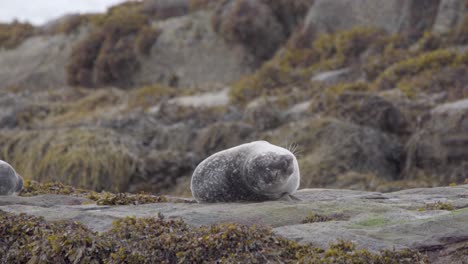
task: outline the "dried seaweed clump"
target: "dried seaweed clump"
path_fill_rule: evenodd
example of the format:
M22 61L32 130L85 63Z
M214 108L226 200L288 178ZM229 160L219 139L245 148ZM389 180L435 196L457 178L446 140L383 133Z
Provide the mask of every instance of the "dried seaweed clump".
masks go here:
M137 194L125 193L116 193L102 192L98 193L93 191L75 188L58 182L40 183L26 179L25 178L23 188L19 194L21 196L27 197L46 194L69 195L80 197L84 197L96 202L99 205L128 205L169 202L168 197L142 193ZM175 199L171 202L182 202L182 201Z
M344 241L333 244L326 250L304 245L273 235L270 230L253 226L249 227L233 224L223 224L206 227L191 227L181 220L166 220L161 215L157 218L127 218L115 221L112 230L99 234L79 224L71 222L60 222L48 223L43 219L22 214L16 215L0 211L0 263L35 263L44 260L60 263L426 263L424 256L414 251L384 251L377 255L366 250L357 250L354 244Z

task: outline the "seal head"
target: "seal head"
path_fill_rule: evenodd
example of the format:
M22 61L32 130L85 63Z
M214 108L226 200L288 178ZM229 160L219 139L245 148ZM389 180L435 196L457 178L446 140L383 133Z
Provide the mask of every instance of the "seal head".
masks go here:
M276 200L286 195L291 195L298 189L300 180L299 168L297 160L293 153L286 149L271 144L265 141L256 141L251 143L245 144L216 153L206 159L199 164L192 175L191 189L193 195L198 202L225 202L248 201L259 201Z
M11 165L1 160L0 161L0 195L13 195L13 194L18 192L22 190L23 185L23 181L22 177L17 174Z

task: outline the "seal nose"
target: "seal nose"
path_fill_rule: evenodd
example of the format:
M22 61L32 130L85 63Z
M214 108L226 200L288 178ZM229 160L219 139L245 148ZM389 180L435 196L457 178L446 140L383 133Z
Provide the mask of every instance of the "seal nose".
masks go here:
M293 164L293 157L290 155L281 155L279 159L279 164L281 164L280 169L285 172L285 174L289 176L289 175L293 173L294 169Z

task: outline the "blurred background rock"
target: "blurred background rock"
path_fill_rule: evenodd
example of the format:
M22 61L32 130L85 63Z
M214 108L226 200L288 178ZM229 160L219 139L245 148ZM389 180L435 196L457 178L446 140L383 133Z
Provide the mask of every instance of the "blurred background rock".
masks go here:
M80 14L68 15L39 26L16 21L0 24L0 159L8 161L26 178L42 181L57 181L88 189L116 191L150 191L155 193L190 196L189 178L197 163L217 151L254 140L265 139L286 147L297 143L302 179L301 188L326 187L384 191L462 183L468 178L468 3L464 0L409 0L403 1L357 0L210 0L146 0L121 3L102 14Z

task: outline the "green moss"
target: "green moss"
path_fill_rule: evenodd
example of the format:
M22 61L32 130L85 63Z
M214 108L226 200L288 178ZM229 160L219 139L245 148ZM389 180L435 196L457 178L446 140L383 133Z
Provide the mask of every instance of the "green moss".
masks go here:
M446 101L453 101L468 97L468 92L465 88L465 84L467 79L468 70L468 66L448 66L436 71L432 70L426 70L414 76L409 76L398 82L398 88L410 98L415 98L417 95L427 93L440 93L442 92L446 94ZM453 64L457 65L458 61Z
M137 174L139 163L131 149L132 145L111 131L104 129L84 129L77 129L47 130L41 131L27 131L16 133L5 133L0 136L1 158L5 160L9 160L21 175L43 182L58 181L82 188L116 191L123 190L127 187L131 177Z
M283 94L289 90L293 86L303 84L306 80L306 76L302 74L294 72L287 68L276 65L272 62L268 62L252 75L244 77L233 85L230 91L230 97L233 102L238 103L244 103L257 97L263 95L268 95Z
M0 23L0 49L12 49L16 47L20 44L27 38L33 36L35 33L35 28L31 24L27 23L23 23L16 21L8 24L4 23Z
M427 52L411 58L401 61L386 69L377 79L375 83L375 87L380 90L391 89L400 85L398 84L406 79L406 78L414 76L426 71L437 71L448 66L453 66L462 65L465 63L462 55L454 51L446 50L437 50L435 51Z
M369 28L356 28L349 31L343 31L333 34L321 35L308 46L298 48L293 45L288 45L285 50L280 51L275 57L265 64L253 74L245 77L233 85L230 95L233 102L241 104L258 96L267 95L283 94L295 87L303 89L309 88L311 84L309 80L311 75L316 72L337 69L356 62L361 54L373 43L384 37L384 32Z
M325 92L329 95L335 96L335 97L345 92L369 92L371 89L368 83L362 82L357 82L353 83L341 83L327 88Z
M389 221L388 219L384 218L372 218L368 219L361 221L355 223L356 226L365 227L373 227L382 226L388 223Z
M125 218L114 222L111 230L98 234L79 224L71 222L47 222L43 219L22 214L16 215L0 211L0 261L8 263L21 263L32 262L44 259L58 263L198 263L262 263L266 262L297 263L427 263L427 259L419 253L410 250L396 251L384 251L377 255L366 250L357 250L355 245L344 240L330 245L330 249L324 250L308 245L304 245L276 236L268 229L253 226L249 227L233 224L222 224L205 227L192 227L180 220L167 220L161 215L157 218Z
M365 51L374 43L385 37L385 33L379 30L370 28L362 28L358 27L346 31L342 31L332 34L324 34L320 35L313 41L309 47L298 49L290 47L284 54L279 56L279 64L286 65L293 67L297 67L308 68L316 71L331 70L346 66L355 62L361 54Z

